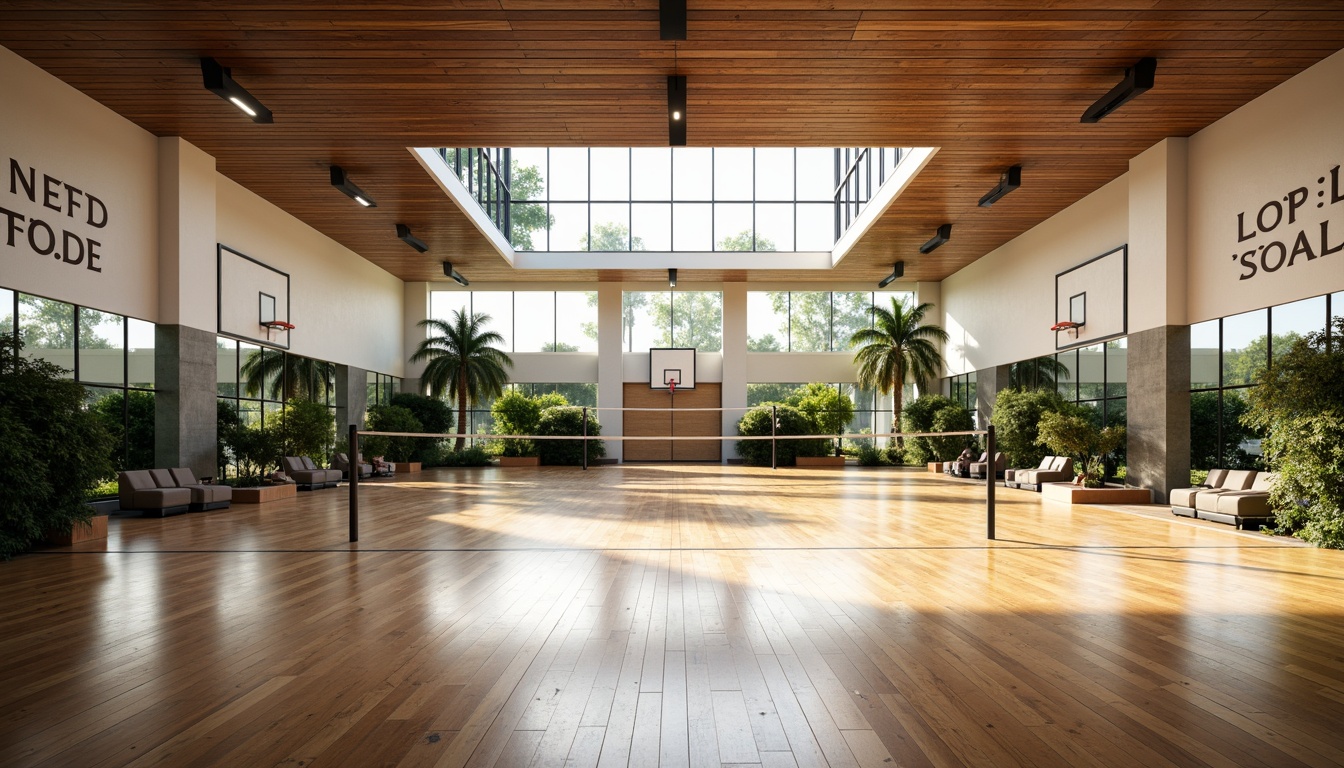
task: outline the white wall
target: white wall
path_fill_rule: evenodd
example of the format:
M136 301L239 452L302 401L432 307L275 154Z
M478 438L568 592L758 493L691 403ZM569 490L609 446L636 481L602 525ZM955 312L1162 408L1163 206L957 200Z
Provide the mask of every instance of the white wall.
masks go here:
M1342 50L1192 136L1189 141L1189 228L1190 280L1188 315L1191 323L1344 289L1344 250L1321 258L1321 225L1327 225L1330 248L1344 243L1344 199L1331 203L1333 190L1344 193L1344 168L1336 188L1330 172L1344 163L1344 54ZM1291 224L1285 211L1282 222L1269 233L1258 232L1254 225L1261 208L1266 206L1265 224L1275 221L1275 204L1283 208L1300 200ZM1291 255L1300 234L1317 258L1311 260L1305 251L1278 266L1280 247ZM1252 271L1242 263L1241 255L1256 266L1253 278L1240 279ZM1273 272L1263 271L1266 259ZM1242 234L1255 235L1239 242ZM1262 247L1271 246L1267 258Z
M403 284L400 280L222 175L217 175L217 235L220 243L291 275L290 321L298 327L290 333L290 352L395 376L404 376Z
M950 336L946 349L947 375L957 375L1055 352L1055 334L1048 329L1055 321L1054 295L1056 274L1124 244L1128 235L1128 175L1122 176L942 281L943 326ZM1131 270L1131 294L1136 290Z
M10 216L0 212L0 286L159 322L158 145L155 137L8 50L0 47L0 161L4 178L0 190L0 207L23 217L12 219L19 229L9 245ZM35 251L28 238L32 217L46 222L58 239L55 248L45 255ZM80 256L73 244L78 238L87 252L92 240L100 257L92 263L102 272L91 271L87 254L75 265L53 255L70 253L69 261ZM18 178L27 179L30 167L36 180L36 201L30 200ZM98 227L88 222L91 208L99 224L101 208L86 195L94 195L106 210L106 226ZM39 225L34 234L39 251L47 251L46 230ZM54 198L44 198L44 176L50 177ZM70 249L62 246L65 231L70 232ZM20 167L18 175L11 174L11 161Z

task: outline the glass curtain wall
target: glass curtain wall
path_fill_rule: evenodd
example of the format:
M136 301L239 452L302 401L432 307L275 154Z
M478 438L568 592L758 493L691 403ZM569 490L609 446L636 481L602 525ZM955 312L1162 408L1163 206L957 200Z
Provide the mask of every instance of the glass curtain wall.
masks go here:
M1217 468L1264 469L1260 443L1263 437L1240 423L1248 408L1247 393L1257 373L1268 366L1297 340L1310 333L1329 330L1329 318L1344 311L1344 293L1336 293L1207 321L1191 326L1191 466L1195 471Z
M690 347L702 352L722 351L722 292L674 291L655 292L624 292L622 308L622 339L625 352L643 352L655 347Z
M85 385L86 407L98 414L117 439L112 462L117 470L153 468L154 464L155 357L154 324L138 319L0 288L0 332L16 336L24 345L22 355L54 363L67 371L66 376Z
M850 338L859 330L872 327L874 300L884 301L893 294L876 294L872 292L747 292L748 350L754 352L851 352ZM913 301L914 293L901 293L894 296L908 303Z
M674 148L511 148L512 245L519 250L552 251L830 251L839 235L842 217L837 201L843 176L857 183L875 174L879 184L889 175L902 154L893 147L874 151L872 163L851 173L844 150L832 148L721 148L678 147ZM860 190L846 187L845 201Z
M843 430L847 434L886 432L890 423L890 410L879 407L879 395L875 390L860 388L857 384L846 382L832 382L827 385L834 388L842 395L849 397L854 406L854 415ZM788 404L791 398L801 396L802 390L808 385L797 383L748 383L747 388L747 407L774 404ZM842 439L842 449L858 448L852 439ZM906 387L906 397L912 396L913 388Z
M554 352L597 352L597 292L535 291L434 291L431 295L431 315L433 319L450 322L454 312L483 313L489 316L484 329L501 334L504 340L500 348L509 353Z

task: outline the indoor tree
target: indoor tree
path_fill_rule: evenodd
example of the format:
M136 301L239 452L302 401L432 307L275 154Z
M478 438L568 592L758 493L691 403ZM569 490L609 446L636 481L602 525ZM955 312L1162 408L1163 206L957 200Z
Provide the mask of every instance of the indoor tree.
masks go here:
M244 381L244 389L249 397L260 397L264 389L270 400L286 401L297 398L322 402L334 381L335 367L333 363L286 353L278 350L262 349L251 354L241 365L240 372Z
M850 345L858 348L854 360L859 367L858 376L860 387L867 389L875 389L882 394L893 394L893 426L899 425L904 384L909 380L922 390L940 370L942 362L937 344L946 342L949 336L939 325L923 323L926 313L933 308L927 301L912 308L893 296L890 309L874 305L873 327L859 330L851 336Z
M468 403L499 396L508 380L507 370L513 366L511 358L496 346L505 340L498 332L485 330L492 318L484 313L467 313L456 309L448 320L428 319L419 322L420 327L428 329L430 335L420 343L410 359L412 363L428 362L421 379L429 386L432 397L442 397L445 393L458 402L457 425L466 424ZM453 450L462 451L466 438L458 435Z

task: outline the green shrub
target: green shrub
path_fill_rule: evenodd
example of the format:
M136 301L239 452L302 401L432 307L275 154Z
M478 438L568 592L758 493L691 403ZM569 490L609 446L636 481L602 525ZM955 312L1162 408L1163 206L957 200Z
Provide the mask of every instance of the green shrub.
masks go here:
M105 395L91 406L91 410L101 418L108 432L114 438L110 456L115 469L142 469L155 467L155 393L142 391L129 391L127 398L119 391Z
M217 435L216 439L217 477L224 478L228 475L227 468L234 461L230 446L233 432L241 427L238 411L233 401L224 399L217 399Z
M490 407L494 423L493 432L500 435L526 435L535 434L542 410L540 400L528 396L516 390L509 390L500 395ZM508 439L499 441L501 445L500 455L508 457L536 456L537 448L533 441L522 439Z
M235 462L237 477L228 484L243 487L261 485L265 476L280 468L280 460L283 454L284 442L276 424L277 419L269 419L265 425L240 426L232 430L228 438L228 448Z
M1344 548L1344 385L1344 317L1332 318L1333 340L1323 332L1312 333L1294 342L1285 354L1276 353L1273 366L1259 371L1249 395L1250 408L1243 420L1246 425L1267 435L1261 446L1278 478L1269 495L1279 529L1322 547Z
M795 465L797 456L821 456L827 453L828 441L823 439L803 440L777 440L777 463L781 466ZM815 434L815 425L804 413L790 406L777 406L778 424L776 435L804 435ZM768 436L772 434L771 427L771 406L759 406L746 412L737 425L739 436ZM772 440L746 440L736 442L736 452L748 465L770 466Z
M876 447L866 443L859 446L857 450L857 457L858 463L862 466L887 466L893 464L885 450Z
M812 424L811 434L839 435L854 417L854 405L849 396L840 393L836 387L825 383L810 383L791 394L787 404L795 407L805 415Z
M426 438L402 437L368 436L360 439L361 454L367 459L377 456L384 456L389 462L410 462L417 449L418 442ZM400 405L371 406L368 411L367 429L371 431L400 432L424 432L423 427L410 410Z
M1042 419L1039 430L1040 438L1055 454L1074 458L1078 465L1078 473L1084 477L1084 485L1090 488L1101 487L1103 483L1104 458L1125 443L1126 431L1124 427L1115 426L1099 428L1085 411L1090 409L1075 406L1062 413L1047 413Z
M446 446L436 455L433 466L454 467L479 467L491 465L491 456L481 446L473 446L465 448L461 451L448 450Z
M901 415L901 432L933 432L935 414L947 407L952 406L965 409L954 401L942 395L929 394L920 396L904 406ZM952 458L962 449L960 445L945 457L940 452L941 444L932 443L930 438L916 437L905 439L905 459L915 465Z
M972 414L960 404L953 403L935 411L931 427L933 432L961 432L974 430L974 420ZM961 435L927 438L934 456L957 457L964 448L974 446L977 442L975 436ZM915 462L919 464L927 463L926 461ZM928 461L937 461L936 457Z
M582 436L584 432L584 409L576 406L558 406L544 409L538 421L536 434L542 436ZM539 440L537 447L537 453L543 465L582 465L584 440ZM590 411L587 415L587 434L588 462L592 462L606 455L603 440L590 438L601 434L601 425Z
M11 335L0 335L0 490L0 558L7 559L28 549L50 531L67 530L76 523L87 523L93 515L85 500L92 488L112 475L111 455L113 440L100 417L84 409L85 388L67 377L70 372L42 359L28 359L20 354L21 344Z
M330 464L331 451L335 436L335 425L333 412L323 404L296 398L289 401L283 411L266 417L268 422L273 422L281 443L282 456L308 456L321 465Z
M397 393L391 398L390 404L408 409L420 423L423 432L441 434L453 432L454 415L451 408L444 400L413 393ZM427 466L439 466L438 459L444 454L440 447L445 438L420 438L415 441L415 447L411 461L417 461Z
M997 396L992 420L996 434L996 448L1005 454L1011 467L1036 468L1049 452L1039 434L1040 423L1045 414L1064 412L1069 405L1056 390L1026 390L1009 388L1000 391Z
M908 460L906 454L906 450L899 446L893 440L885 449L886 459L890 464L900 466L915 463Z

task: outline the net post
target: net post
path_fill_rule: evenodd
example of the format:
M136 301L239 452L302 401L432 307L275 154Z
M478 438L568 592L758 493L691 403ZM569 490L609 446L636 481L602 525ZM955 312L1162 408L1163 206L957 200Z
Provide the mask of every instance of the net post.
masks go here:
M583 454L582 463L583 470L588 470L587 437L588 433L587 429L588 407L584 406L582 413L582 436L583 434L582 449Z
M995 505L996 447L995 427L991 423L987 429L987 454L988 464L986 468L986 478L987 532L987 539L992 540L996 539L995 530Z
M349 523L349 539L351 543L358 542L358 493L359 469L358 426L350 423L348 431L349 452L348 456L349 478L349 501L348 505Z
M771 423L772 431L772 470L777 470L777 447L776 430L778 421L777 418L777 406L772 404L772 419Z

